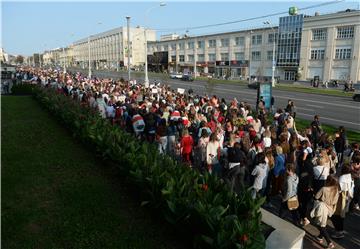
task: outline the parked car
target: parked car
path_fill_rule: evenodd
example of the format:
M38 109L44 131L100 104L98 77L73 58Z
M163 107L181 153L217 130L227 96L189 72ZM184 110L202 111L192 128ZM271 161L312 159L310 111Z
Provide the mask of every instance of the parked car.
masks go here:
M248 83L248 88L253 89L258 89L259 87L259 82L251 82L253 83Z
M352 98L353 98L354 101L356 101L360 102L360 93L355 93Z
M190 75L183 75L181 79L181 80L186 81L194 81L194 78Z
M180 73L172 72L174 73L170 73L170 78L173 79L180 79L184 76Z

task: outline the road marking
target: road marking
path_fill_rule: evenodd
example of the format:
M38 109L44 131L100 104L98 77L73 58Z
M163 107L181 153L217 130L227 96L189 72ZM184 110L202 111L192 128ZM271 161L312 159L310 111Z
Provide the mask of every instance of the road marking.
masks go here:
M297 109L302 110L313 112L315 112L315 110L314 109L310 109L301 107L296 107Z
M305 104L305 105L310 107L315 108L323 109L325 107L316 105ZM312 110L313 110L313 109L312 108Z
M326 117L324 117L320 115L320 119L328 120L337 122L349 124L354 125L359 127L360 130L360 124L358 123L356 123L348 121L344 121L339 119L335 119ZM297 113L300 115L308 116L313 117L314 115L302 113Z

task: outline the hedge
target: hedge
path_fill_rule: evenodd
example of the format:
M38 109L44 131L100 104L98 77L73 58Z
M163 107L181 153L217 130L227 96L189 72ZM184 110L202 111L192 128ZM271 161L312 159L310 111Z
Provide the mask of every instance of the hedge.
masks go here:
M51 114L56 116L71 132L83 142L92 146L104 158L115 162L127 175L141 193L142 205L147 206L161 215L176 228L193 235L194 248L252 248L256 249L265 248L265 239L262 231L260 207L264 201L264 198L252 200L250 190L243 189L241 196L232 193L228 185L218 178L207 173L202 175L198 172L187 167L175 161L169 156L159 154L157 149L154 145L140 141L130 134L100 117L97 112L87 107L83 107L76 101L51 89L36 88L34 96Z
M33 94L34 88L37 86L34 84L22 83L18 83L14 85L13 85L11 89L11 93L14 95L29 95Z

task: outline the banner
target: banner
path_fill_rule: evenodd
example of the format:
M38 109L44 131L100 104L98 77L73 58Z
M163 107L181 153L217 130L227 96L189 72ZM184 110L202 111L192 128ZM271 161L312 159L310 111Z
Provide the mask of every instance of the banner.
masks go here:
M186 89L181 88L177 88L177 92L181 94L184 94L185 90Z

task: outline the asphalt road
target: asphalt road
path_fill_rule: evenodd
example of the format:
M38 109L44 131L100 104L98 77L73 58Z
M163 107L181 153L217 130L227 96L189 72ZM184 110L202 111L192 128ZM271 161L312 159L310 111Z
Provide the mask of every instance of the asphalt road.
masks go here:
M276 107L285 108L289 99L293 100L297 109L297 113L298 117L308 120L312 120L314 115L320 115L320 123L338 126L343 126L350 130L360 131L360 102L353 101L351 97L344 96L344 97L296 92L292 92L281 90L274 88L273 93ZM238 101L245 101L255 106L257 91L254 89L250 89L245 85L217 84L212 87L211 93L208 92L209 88L206 81L200 81L196 80L192 82L186 82L175 79L166 79L166 83L162 77L155 77L149 76L150 83L156 80L169 85L173 88L183 88L187 90L191 88L193 89L195 94L204 94L206 93L230 100L236 97ZM99 71L93 71L92 74L100 78L118 78L123 77L127 79L127 72ZM139 83L143 83L144 79L142 75L138 77L134 77ZM87 75L87 70L75 69Z

